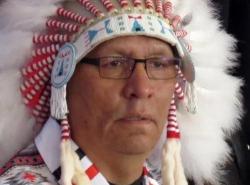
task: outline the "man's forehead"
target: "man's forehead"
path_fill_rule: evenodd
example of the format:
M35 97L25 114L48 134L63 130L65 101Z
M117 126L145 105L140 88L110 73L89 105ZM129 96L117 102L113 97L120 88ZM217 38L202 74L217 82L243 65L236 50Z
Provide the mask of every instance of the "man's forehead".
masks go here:
M159 39L146 36L122 36L124 37L119 37L106 41L99 45L93 50L88 55L88 56L92 56L101 55L114 52L117 54L122 54L129 55L137 51L143 51L145 54L150 55L172 55L173 51L169 44Z

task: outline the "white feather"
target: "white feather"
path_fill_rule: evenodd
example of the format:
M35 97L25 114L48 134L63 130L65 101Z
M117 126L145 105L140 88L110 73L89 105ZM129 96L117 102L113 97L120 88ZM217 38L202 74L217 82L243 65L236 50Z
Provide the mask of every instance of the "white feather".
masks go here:
M210 68L215 67L213 68L218 68L222 70L228 69L230 67L235 66L236 62L232 62L237 58L238 54L237 56L234 51L235 45L235 41L231 36L227 35L224 31L220 30L219 32L214 30L205 35L205 30L200 30L190 34L190 42L192 42L192 45L193 49L192 54L191 54L195 65L197 66L201 66Z
M30 115L28 111L26 106L24 105L23 100L19 92L19 88L21 79L21 73L17 70L9 70L0 72L0 90L1 88L0 95L0 142L1 153L0 160L0 166L2 165L30 142L36 131L34 119Z
M30 142L38 129L33 118L27 108L23 103L23 100L20 93L21 78L20 69L25 63L27 63L31 56L32 42L33 33L31 31L35 32L44 30L45 26L45 18L54 15L57 8L55 4L64 0L45 0L41 1L27 0L9 0L1 3L0 8L0 66L0 133L0 146L1 150L0 165L1 166L17 152Z
M32 38L33 34L31 33L19 31L7 32L0 31L0 43L1 41L0 48L0 71L9 69L14 68L19 68L23 66L31 56L32 46Z
M183 28L189 33L185 39L191 44L192 48L191 56L195 66L196 73L196 77L195 81L197 89L198 109L197 113L193 115L187 112L183 107L179 107L177 118L180 125L182 149L182 160L187 177L193 179L196 185L203 185L205 180L209 181L215 185L219 184L219 180L223 172L218 169L218 165L223 164L229 159L230 150L224 139L226 138L225 132L233 132L238 129L239 125L238 119L241 117L242 111L240 100L241 96L239 92L242 85L242 81L228 74L226 71L236 65L235 61L238 56L235 52L235 39L223 31L219 22L215 17L215 11L207 6L210 1L202 0L173 0L175 14L179 14L183 17L187 15L192 15L192 19L190 23Z
M46 19L49 16L55 15L57 7L52 3L51 4L49 0L44 1L40 1L22 0L23 1L17 0L10 0L3 2L0 8L0 17L1 17L0 21L1 29L4 30L12 30L16 29L21 30L26 30L30 31L33 30L37 31L42 29L45 25Z
M191 115L182 111L178 115L182 136L181 140L182 144L182 154L183 162L187 176L193 178L197 185L203 184L205 179L213 183L211 184L219 184L218 180L223 172L217 170L218 165L225 163L229 156L229 149L224 139L226 136L223 130L230 131L237 129L238 125L237 119L241 117L241 105L239 102L239 89L242 84L241 80L234 78L225 72L230 67L235 66L234 60L238 57L234 52L235 42L234 38L225 33L220 27L219 21L211 17L215 11L207 6L207 1L195 0L182 0L183 4L182 11L186 13L191 12L193 18L190 24L185 29L189 32L188 39L193 49L191 54L196 70L196 81L198 101L198 111L196 115Z

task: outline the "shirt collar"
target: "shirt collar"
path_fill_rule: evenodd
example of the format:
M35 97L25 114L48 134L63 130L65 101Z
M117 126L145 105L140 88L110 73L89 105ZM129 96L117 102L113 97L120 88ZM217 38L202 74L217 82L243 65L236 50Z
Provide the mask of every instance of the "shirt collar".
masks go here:
M39 134L35 139L35 143L40 154L44 160L50 171L53 172L60 166L60 142L61 138L60 127L56 120L52 119L54 118L49 118L48 120L43 127L43 128Z

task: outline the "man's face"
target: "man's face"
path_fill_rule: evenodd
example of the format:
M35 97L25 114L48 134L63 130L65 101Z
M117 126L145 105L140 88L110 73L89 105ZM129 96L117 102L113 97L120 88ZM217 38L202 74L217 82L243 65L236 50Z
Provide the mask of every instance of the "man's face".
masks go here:
M69 119L72 132L72 136L75 141L87 154L98 152L101 154L116 153L128 155L141 154L149 154L155 145L160 136L167 119L168 110L174 90L175 79L167 80L150 80L147 75L143 63L138 63L129 79L105 79L100 77L97 66L86 64L78 64L75 72L68 85L67 94L68 105L70 112ZM141 59L162 56L173 57L172 49L165 43L157 39L141 36L127 36L113 39L102 44L90 53L88 57L93 58L107 56L122 56Z

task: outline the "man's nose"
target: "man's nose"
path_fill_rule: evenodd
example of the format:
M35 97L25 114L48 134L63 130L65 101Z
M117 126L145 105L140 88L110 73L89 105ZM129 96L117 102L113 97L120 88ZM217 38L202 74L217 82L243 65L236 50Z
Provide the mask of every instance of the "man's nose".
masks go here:
M127 80L126 84L124 88L124 93L125 97L129 99L134 98L150 98L153 96L154 92L154 88L152 85L152 80L149 79L145 68L145 63L137 63L135 66L133 71L131 75Z

